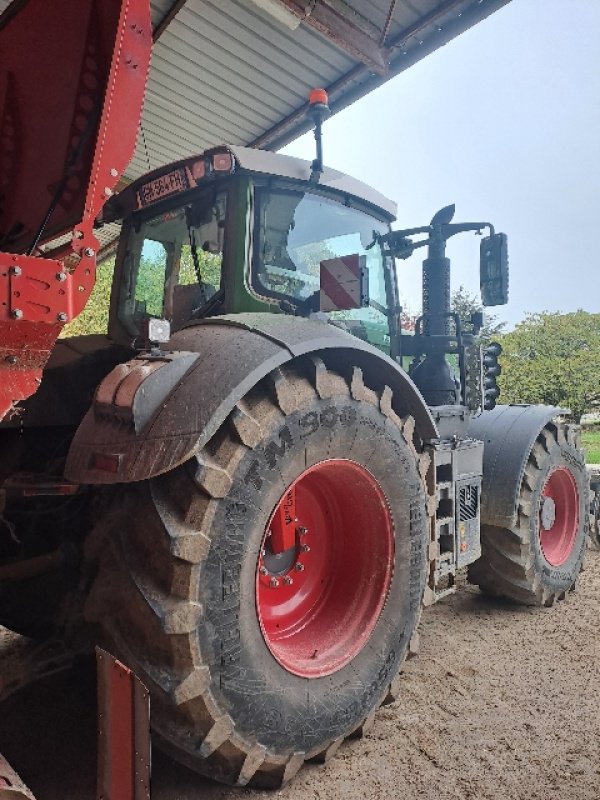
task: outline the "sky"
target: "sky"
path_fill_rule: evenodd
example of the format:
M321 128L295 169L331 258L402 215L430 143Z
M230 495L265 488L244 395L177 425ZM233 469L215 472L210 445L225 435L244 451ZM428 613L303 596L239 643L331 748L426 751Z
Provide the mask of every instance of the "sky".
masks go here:
M456 203L455 222L486 220L508 235L510 290L509 305L488 309L511 328L529 312L586 310L600 313L600 255L594 248L600 235L600 0L515 0L323 125L325 164L363 180L398 203L398 228L427 224L438 208ZM479 238L469 233L450 240L447 253L452 260L452 290L461 286L478 295ZM421 253L397 263L401 298L406 308L415 313L421 308ZM314 140L309 133L284 148L285 153L309 159L314 158Z

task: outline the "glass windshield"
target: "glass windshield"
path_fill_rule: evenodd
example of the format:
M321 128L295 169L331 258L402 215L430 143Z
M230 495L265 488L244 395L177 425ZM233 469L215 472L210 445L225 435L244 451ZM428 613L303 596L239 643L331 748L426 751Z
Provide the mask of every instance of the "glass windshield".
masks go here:
M212 301L220 290L226 210L226 193L210 190L197 197L188 205L167 211L131 226L127 244L119 309L119 317L133 336L138 334L140 323L144 318L153 317L168 319L174 330L193 318L200 316L213 305Z
M372 340L378 337L367 332L366 326L380 328L380 336L388 336L388 301L383 258L380 247L367 248L373 240L374 231L383 234L389 230L388 225L363 212L319 195L297 191L261 189L257 191L257 207L252 281L253 287L258 294L290 302L297 307L313 310L319 309L321 262L350 255L362 256L367 268L369 304L365 307L330 312L329 317L339 322L345 322L355 335Z

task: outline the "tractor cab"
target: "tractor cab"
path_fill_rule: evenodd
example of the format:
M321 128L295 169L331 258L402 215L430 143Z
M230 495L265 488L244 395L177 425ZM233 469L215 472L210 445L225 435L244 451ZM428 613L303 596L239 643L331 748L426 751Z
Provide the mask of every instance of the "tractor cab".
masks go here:
M324 168L316 177L309 162L247 148L222 146L144 176L106 204L104 222L123 220L111 306L109 336L117 342L143 344L148 338L148 322L153 319L168 320L171 332L210 316L251 311L264 311L325 318L389 353L396 326L397 295L393 263L375 243L389 232L396 206L369 187L334 170Z

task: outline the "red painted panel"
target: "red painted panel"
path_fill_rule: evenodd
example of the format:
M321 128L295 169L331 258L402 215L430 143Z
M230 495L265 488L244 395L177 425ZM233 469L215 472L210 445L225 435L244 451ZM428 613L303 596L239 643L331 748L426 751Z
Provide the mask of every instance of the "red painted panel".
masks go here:
M66 187L49 223L48 234L64 233L83 219L85 203L90 214L100 209L90 201L89 183L91 174L100 193L106 187L113 188L132 155L139 123L151 46L151 34L148 0L46 0L28 0L15 15L9 9L0 19L0 132L0 251L25 252L50 205L60 181L67 175ZM117 168L118 176L102 175L101 167ZM113 164L102 163L106 157L115 159ZM115 124L120 130L109 130Z
M112 767L111 772L111 787L108 795L115 800L132 800L134 788L134 772L133 759L134 755L133 700L133 687L130 670L115 661L112 669L110 690L112 711L110 718L109 738L110 758Z
M73 161L65 193L51 220L51 228L65 231L81 220L88 178L94 153L97 128L114 45L121 0L108 0L102 3L86 0L75 3L70 0L29 0L0 30L0 50L2 57L0 72L0 96L5 95L0 111L0 126L15 138L8 144L9 190L0 210L0 248L16 252L26 250L45 215L71 156Z
M360 308L361 304L361 271L365 258L356 254L324 260L320 262L320 310L327 311Z
M33 393L61 327L84 308L95 282L95 264L98 242L93 233L93 222L116 185L134 152L144 96L152 42L149 0L52 0L29 0L13 15L9 10L0 19L0 134L0 245L0 339L0 419L21 400ZM62 233L75 226L73 239L62 261L19 255L28 250L62 180L64 187L43 238Z
M96 647L98 684L98 739L97 798L104 800L150 800L150 752L149 695L147 689L130 669L106 651Z

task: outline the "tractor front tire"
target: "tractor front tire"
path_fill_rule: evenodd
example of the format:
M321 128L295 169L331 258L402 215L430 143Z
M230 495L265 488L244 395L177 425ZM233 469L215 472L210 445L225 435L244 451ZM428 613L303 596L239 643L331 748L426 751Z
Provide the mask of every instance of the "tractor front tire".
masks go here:
M188 463L145 484L127 488L90 537L88 554L99 570L86 604L86 616L102 626L104 643L139 674L151 692L153 728L160 746L182 763L224 783L274 788L289 781L306 759L328 760L345 737L358 733L370 722L376 708L397 691L397 678L418 620L425 580L427 537L426 494L411 416L401 419L392 409L391 390L366 388L359 369L344 378L313 357L272 373L243 399L203 451ZM293 538L273 546L278 515L294 524Z
M523 604L548 606L565 597L566 592L573 588L582 565L587 544L589 519L587 481L585 462L572 427L551 423L545 427L535 441L527 462L516 503L516 524L510 529L483 525L481 531L482 557L468 569L469 582L477 584L486 594L503 597Z

